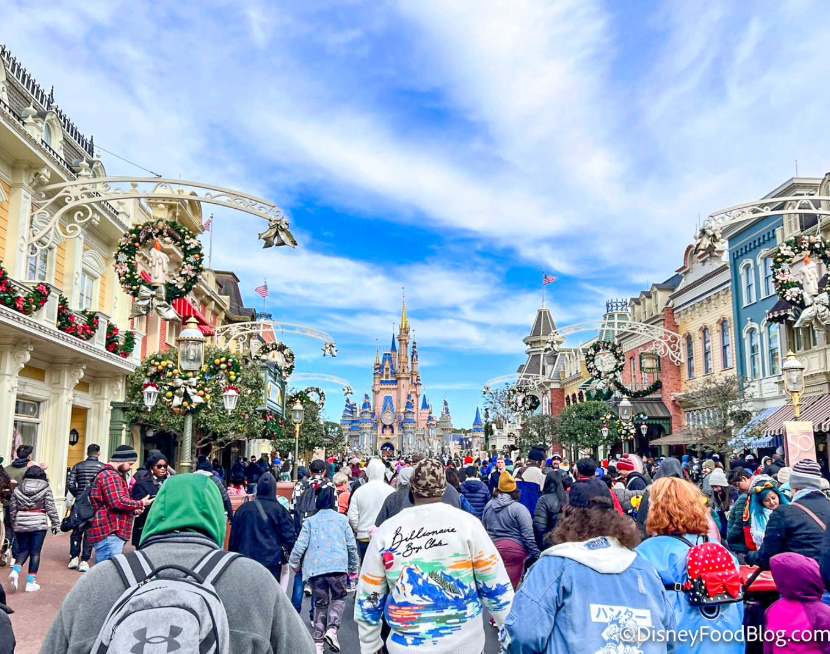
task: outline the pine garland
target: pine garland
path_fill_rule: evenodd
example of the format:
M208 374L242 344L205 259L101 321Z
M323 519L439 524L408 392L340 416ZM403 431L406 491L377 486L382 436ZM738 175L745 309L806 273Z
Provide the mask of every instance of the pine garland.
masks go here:
M30 316L45 305L50 295L50 290L43 284L39 284L27 294L22 295L13 287L6 271L0 263L0 304L25 315Z
M129 331L125 332L123 338L120 337L120 331L114 323L109 323L107 328L105 348L108 352L118 355L126 359L131 355L135 347L135 338L133 332Z
M66 333L84 341L88 341L94 338L99 326L99 319L95 312L85 310L78 313L85 318L83 322L77 321L77 315L71 311L67 298L61 294L58 301L58 306L57 327L59 331Z

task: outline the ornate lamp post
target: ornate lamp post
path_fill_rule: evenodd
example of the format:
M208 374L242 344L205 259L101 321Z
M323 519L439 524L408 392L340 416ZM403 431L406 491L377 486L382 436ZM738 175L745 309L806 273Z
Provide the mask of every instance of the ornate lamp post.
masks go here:
M192 316L187 322L185 328L176 340L178 351L178 369L184 373L199 373L204 363L204 351L205 339L202 333L198 328L198 322ZM187 411L184 416L184 425L181 461L180 465L182 472L192 472L192 412Z
M291 419L295 429L295 439L294 462L293 478L294 482L298 482L298 446L300 430L304 420L304 405L297 399L291 409Z
M782 371L784 375L784 390L792 397L794 413L794 416L797 421L800 417L800 396L804 389L804 375L805 365L799 360L798 360L793 352L789 351L787 355L786 360L782 366Z
M633 413L633 406L626 395L622 399L618 407L618 413L620 421L624 423L628 423L632 421ZM623 444L624 451L628 449L626 442L624 439Z

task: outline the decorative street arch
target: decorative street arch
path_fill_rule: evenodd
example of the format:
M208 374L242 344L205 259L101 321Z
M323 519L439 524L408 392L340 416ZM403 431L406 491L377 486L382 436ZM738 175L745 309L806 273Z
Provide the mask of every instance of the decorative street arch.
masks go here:
M252 338L270 330L276 333L289 333L307 337L323 342L323 356L336 356L335 342L331 335L322 331L294 324L269 321L253 321L248 322L228 324L217 328L215 333L218 346L233 349L238 347L250 349Z
M344 395L349 396L354 394L354 390L347 380L332 375L313 373L297 373L291 379L291 383L308 382L326 383L326 382L338 385L342 387Z
M268 227L259 237L265 241L264 247L275 245L296 246L296 241L290 231L288 221L282 210L271 202L242 192L198 182L155 177L93 177L87 172L72 181L40 186L32 198L31 223L32 227L27 246L42 249L51 244L53 231L57 230L66 238L75 238L79 236L85 224L96 220L94 206L121 200L143 199L164 202L185 201L209 204L236 210L262 218L268 222ZM66 223L60 223L65 216Z
M680 365L683 360L680 334L659 327L639 322L625 322L615 323L603 321L593 321L569 326L552 332L548 337L548 344L557 351L569 336L579 333L590 332L613 332L617 334L627 334L640 335L653 342L649 350L660 356L668 356L674 364Z

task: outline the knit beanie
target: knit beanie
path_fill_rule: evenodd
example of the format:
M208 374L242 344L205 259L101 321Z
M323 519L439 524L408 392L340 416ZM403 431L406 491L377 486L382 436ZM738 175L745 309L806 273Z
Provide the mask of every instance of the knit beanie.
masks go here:
M816 461L805 459L797 463L792 467L792 471L790 477L790 487L793 489L821 489L821 469L819 465Z
M413 470L410 480L410 486L415 496L426 498L442 497L447 488L447 480L445 471L443 465L438 461L434 459L424 459L417 464Z
M516 481L513 477L508 471L503 471L499 477L498 491L505 493L511 493L516 491L517 487Z
M711 486L728 487L728 482L724 472L722 469L717 469L713 470L709 477Z
M636 468L635 462L627 455L624 455L617 463L616 468L618 472L625 472L623 471L633 472Z
M542 445L537 445L532 447L528 456L528 459L532 461L536 461L540 462L546 460L546 448Z
M132 462L136 462L138 457L134 448L129 445L124 444L117 447L115 451L110 458L112 462L123 463Z
M714 461L710 459L708 459L703 462L702 467L706 470L713 471L716 467L716 465Z
M589 457L587 458L583 458L577 461L577 470L580 475L584 477L592 477L596 474L598 466L597 461L594 459Z
M578 508L582 508L587 509L591 508L614 509L613 501L610 494L611 492L606 483L599 479L590 479L575 482L570 490L568 502L571 507Z
M788 467L782 467L775 476L779 483L783 485L789 482L791 478L792 468Z

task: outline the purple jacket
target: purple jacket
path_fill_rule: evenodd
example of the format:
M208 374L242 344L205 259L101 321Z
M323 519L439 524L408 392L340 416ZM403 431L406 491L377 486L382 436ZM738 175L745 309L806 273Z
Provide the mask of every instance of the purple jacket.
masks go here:
M803 634L808 631L830 630L830 607L822 603L824 587L817 560L795 553L784 553L773 556L770 561L771 571L782 597L768 608L766 615L766 629L784 633L786 642L782 645L776 642L765 641L765 654L816 654L830 652L830 642L798 642L793 638L794 632L800 632L798 636L800 640L804 640Z

